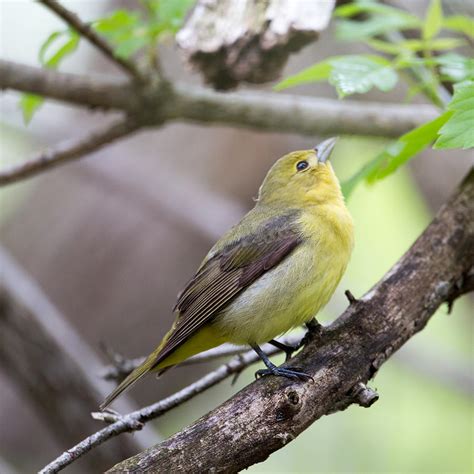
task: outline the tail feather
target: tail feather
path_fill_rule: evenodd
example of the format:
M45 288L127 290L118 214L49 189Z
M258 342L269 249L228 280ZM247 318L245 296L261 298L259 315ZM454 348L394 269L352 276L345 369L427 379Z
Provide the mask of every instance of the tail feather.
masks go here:
M146 361L138 367L125 378L106 398L103 403L99 407L101 411L107 407L120 395L127 390L150 371L153 367L156 361L156 357L148 357Z

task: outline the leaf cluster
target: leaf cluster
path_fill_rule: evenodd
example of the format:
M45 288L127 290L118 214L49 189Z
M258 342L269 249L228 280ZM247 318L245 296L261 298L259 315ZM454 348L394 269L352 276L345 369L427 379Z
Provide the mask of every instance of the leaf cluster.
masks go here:
M110 43L116 56L125 59L146 49L152 59L156 52L159 42L175 35L182 25L185 17L195 0L141 0L137 5L140 9L135 10L119 9L104 17L91 22L90 26ZM62 31L56 31L49 35L40 47L38 58L41 65L46 68L55 69L69 56L77 50L82 37L74 30L70 28ZM32 94L22 94L20 104L25 122L29 123L37 109L43 104L45 98Z
M402 10L373 1L361 0L338 7L334 13L337 19L336 36L341 41L362 42L375 53L330 57L284 80L275 86L275 90L281 90L307 83L312 83L325 80L334 86L340 98L353 94L364 94L375 88L385 92L392 90L403 76L409 83L407 100L411 100L416 94L423 93L436 105L443 109L439 117L405 134L374 158L342 186L347 197L361 180L371 183L383 179L433 143L435 148L474 148L474 60L452 50L467 45L474 37L474 19L462 15L444 16L440 0L432 0L423 19ZM452 99L446 106L438 95L443 83L451 83L454 90ZM402 31L411 31L416 39L404 39Z

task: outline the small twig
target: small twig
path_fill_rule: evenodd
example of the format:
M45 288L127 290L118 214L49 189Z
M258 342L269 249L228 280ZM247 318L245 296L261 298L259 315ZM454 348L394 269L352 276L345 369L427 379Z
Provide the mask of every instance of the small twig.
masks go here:
M112 438L124 432L131 432L142 429L143 424L162 415L234 374L239 373L244 369L259 360L257 355L253 350L239 355L230 361L174 394L160 401L149 406L125 415L117 415L113 412L109 411L104 414L93 414L94 418L113 423L85 439L64 453L41 470L39 474L49 474L58 472L92 449ZM266 354L272 355L279 352L278 348L270 347Z
M139 124L133 119L126 117L126 118L116 122L104 129L87 135L79 139L66 141L52 148L25 162L0 171L0 186L19 181L46 171L54 167L79 158L86 154L97 150L109 143L130 134L139 128Z
M103 53L107 57L123 69L128 74L135 78L143 79L143 76L136 64L130 61L116 55L110 44L93 30L89 24L83 22L77 15L66 8L55 0L38 0L44 5L55 13L67 23L71 27L85 38Z
M144 361L146 357L139 357L131 359L127 359L120 354L114 353L108 347L107 351L112 364L105 367L100 376L107 380L120 381L124 378ZM238 346L230 344L224 344L220 346L196 355L184 361L179 365L191 365L199 363L212 361L220 358L238 355L248 351L248 346ZM298 345L304 336L300 333L296 334L292 334L282 339L281 342L287 345ZM282 351L268 344L261 347L269 356Z
M350 304L351 305L357 303L358 299L354 297L354 296L350 290L346 290L344 293L348 300Z

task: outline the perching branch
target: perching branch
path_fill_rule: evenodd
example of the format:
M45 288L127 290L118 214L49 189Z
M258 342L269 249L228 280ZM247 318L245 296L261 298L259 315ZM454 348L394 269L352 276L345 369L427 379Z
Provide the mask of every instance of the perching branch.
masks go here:
M133 62L116 55L112 48L105 39L96 33L89 24L85 23L74 13L70 11L58 2L55 0L38 0L44 5L65 21L68 25L86 39L98 49L108 58L128 74L135 78L142 78L141 72Z
M237 472L264 460L273 452L283 447L323 415L346 408L353 402L354 394L364 392L359 383L364 384L375 375L383 363L410 338L424 327L439 306L470 290L470 286L465 287L474 266L474 168L460 188L409 250L391 270L364 297L350 305L343 315L332 324L313 337L300 354L291 360L291 364L314 376L314 383L300 383L280 378L268 377L251 384L226 402L168 440L116 465L108 472L145 471L174 472L207 472L212 471Z
M160 416L232 375L238 374L245 368L259 360L255 352L248 351L244 354L240 355L206 375L202 378L161 401L126 415L116 415L108 411L98 414L94 414L95 418L113 423L90 436L66 451L60 456L41 470L40 474L52 474L60 471L94 448L108 440L124 432L132 432L143 428L144 423ZM269 347L267 353L271 355L278 352L277 348Z
M18 181L35 175L72 160L80 158L88 153L96 151L105 145L113 141L130 134L139 128L139 124L129 117L120 120L100 131L93 132L78 140L68 140L45 152L25 162L0 171L0 186Z

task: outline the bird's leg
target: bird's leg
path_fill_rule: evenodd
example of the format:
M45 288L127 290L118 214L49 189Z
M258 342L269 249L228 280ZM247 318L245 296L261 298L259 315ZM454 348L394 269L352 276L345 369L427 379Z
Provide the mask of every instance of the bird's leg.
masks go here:
M293 352L297 351L300 347L299 345L294 346L285 344L276 340L272 339L268 343L281 350L285 352L286 355L285 362L289 360L292 356Z
M261 369L255 372L255 376L256 378L268 375L282 376L287 378L301 380L306 381L312 379L312 377L305 373L291 368L278 367L273 364L263 350L259 346L255 344L251 344L252 349L254 350L265 364L268 369Z

